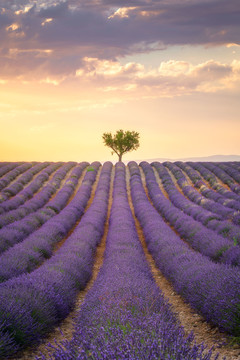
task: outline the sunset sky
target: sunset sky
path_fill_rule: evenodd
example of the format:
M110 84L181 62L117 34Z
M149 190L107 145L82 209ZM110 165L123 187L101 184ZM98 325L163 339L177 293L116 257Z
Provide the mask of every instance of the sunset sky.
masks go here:
M0 0L0 122L1 128L0 161L95 161L116 160L116 155L112 157L110 149L105 147L102 140L102 133L120 129L139 131L141 148L124 156L124 160L164 158L172 159L219 154L240 154L240 0L234 0L77 0L62 1L44 0Z

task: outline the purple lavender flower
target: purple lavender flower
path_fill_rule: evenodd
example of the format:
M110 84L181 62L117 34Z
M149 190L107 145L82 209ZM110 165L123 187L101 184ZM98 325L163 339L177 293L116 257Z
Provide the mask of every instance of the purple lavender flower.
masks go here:
M112 165L111 163L105 163L103 167L93 202L82 218L79 224L57 252L41 266L30 274L23 275L14 278L0 285L0 329L9 340L6 349L4 344L0 341L0 356L6 356L17 351L17 349L22 348L37 341L62 319L67 316L74 304L78 290L84 288L91 275L94 258L94 254L96 247L102 236L107 213L107 203ZM91 178L96 176L96 170L88 173L87 183L91 182ZM100 166L100 163L96 163L96 168Z

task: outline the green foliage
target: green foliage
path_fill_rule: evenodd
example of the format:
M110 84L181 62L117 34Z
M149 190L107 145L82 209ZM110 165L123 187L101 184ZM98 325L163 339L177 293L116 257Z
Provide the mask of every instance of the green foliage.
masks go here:
M235 236L234 238L233 236L234 246L237 246L238 245L238 241Z
M139 133L138 133L134 131L127 131L119 130L113 135L110 133L104 133L102 136L105 145L109 147L113 150L112 153L113 155L114 151L118 156L119 157L119 161L122 161L122 155L127 152L134 150L137 150L140 144L139 143Z
M88 165L87 172L94 171L95 169L93 167L89 166Z
M240 336L236 337L232 337L229 343L230 346L235 345L239 345L240 347Z
M225 237L226 237L230 230L230 227L226 226L220 231L221 236L222 234L224 238Z
M224 252L228 250L230 246L224 245L226 246L224 246L218 250L214 258L215 258L216 261L218 261L223 254Z

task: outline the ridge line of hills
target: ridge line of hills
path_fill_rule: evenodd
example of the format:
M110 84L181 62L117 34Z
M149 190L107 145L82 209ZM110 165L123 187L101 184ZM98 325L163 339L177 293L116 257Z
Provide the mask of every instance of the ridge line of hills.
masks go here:
M236 161L240 161L240 155L212 155L210 156L196 157L178 158L174 159L170 158L161 158L147 159L143 161L145 161L150 162L157 161L161 162L168 161L174 162L175 161L184 161L202 162L200 161L209 162L219 162ZM142 160L134 160L137 162L141 162Z

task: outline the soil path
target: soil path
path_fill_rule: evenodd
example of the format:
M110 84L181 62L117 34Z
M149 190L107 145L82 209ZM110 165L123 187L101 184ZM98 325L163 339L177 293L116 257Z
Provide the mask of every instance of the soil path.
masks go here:
M134 213L134 210L130 193L130 175L128 167L126 172L127 176L127 187L129 203L132 211L135 222L135 225L148 262L155 280L157 284L163 293L164 296L169 299L169 303L171 304L172 308L184 329L187 335L193 332L196 342L200 343L204 342L208 349L214 346L215 349L214 354L219 353L219 360L223 360L225 356L227 360L236 360L240 359L240 347L237 345L230 345L230 337L226 334L220 332L217 327L214 327L207 323L202 316L198 314L183 300L181 296L177 294L171 284L164 276L158 268L157 268L153 259L147 248L147 247L141 226Z

